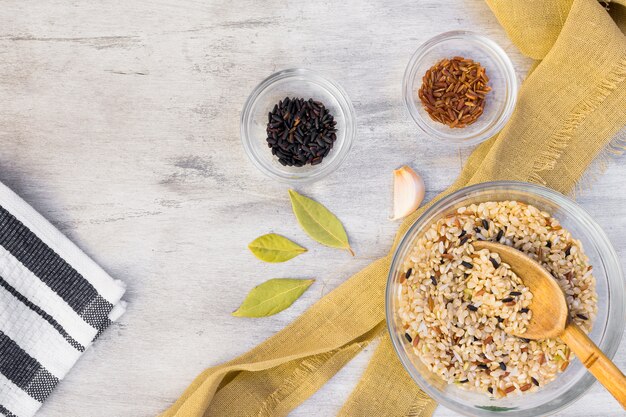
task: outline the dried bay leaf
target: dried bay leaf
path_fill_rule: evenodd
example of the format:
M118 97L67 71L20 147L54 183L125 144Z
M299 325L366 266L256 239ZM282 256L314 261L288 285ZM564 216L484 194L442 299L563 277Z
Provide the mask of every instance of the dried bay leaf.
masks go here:
M300 225L309 236L318 242L329 247L348 250L353 256L354 254L350 246L346 232L342 224L336 216L321 204L290 189L289 194L293 210Z
M312 279L296 279L283 278L279 279L271 279L257 286L250 291L241 305L232 315L238 317L248 317L255 318L269 316L279 313L293 304L309 287L316 280Z
M257 238L248 245L248 247L253 254L259 259L265 262L276 263L284 262L293 258L307 251L308 250L286 238L277 234L272 233L261 236Z

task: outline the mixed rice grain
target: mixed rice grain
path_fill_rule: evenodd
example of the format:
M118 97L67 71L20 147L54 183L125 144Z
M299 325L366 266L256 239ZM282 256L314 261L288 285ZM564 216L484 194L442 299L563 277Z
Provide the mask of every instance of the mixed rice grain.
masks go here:
M417 240L403 266L404 281L400 285L398 313L404 327L405 336L410 342L415 353L430 370L448 382L495 397L534 391L548 383L568 366L571 353L565 344L555 339L535 341L512 336L508 333L523 334L532 314L529 308L533 295L522 281L498 255L487 250L475 251L471 243L477 240L491 240L514 247L541 263L555 278L565 293L571 320L589 333L597 310L597 297L592 269L580 243L551 216L533 206L514 201L480 203L458 208L455 212L434 222Z

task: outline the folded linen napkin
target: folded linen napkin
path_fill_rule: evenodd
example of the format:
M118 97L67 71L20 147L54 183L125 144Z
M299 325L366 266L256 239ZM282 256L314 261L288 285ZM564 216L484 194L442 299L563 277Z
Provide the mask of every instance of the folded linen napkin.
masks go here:
M4 185L0 184L0 416L15 417L32 417L57 384L104 329L124 313L124 303L121 299L126 288L121 281L114 280L103 270L31 207Z

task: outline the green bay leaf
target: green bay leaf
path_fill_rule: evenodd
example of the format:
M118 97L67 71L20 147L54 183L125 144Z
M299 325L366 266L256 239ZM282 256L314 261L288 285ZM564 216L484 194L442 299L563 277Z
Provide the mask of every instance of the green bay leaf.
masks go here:
M269 316L279 313L293 304L309 287L316 280L312 279L297 279L282 278L278 279L271 279L257 286L250 291L241 305L232 315L238 317L248 317L255 318Z
M248 247L253 254L259 259L266 262L275 263L285 262L307 251L306 249L286 238L277 234L271 233L260 236L257 238L248 245Z
M309 236L318 242L322 244L333 248L346 249L353 255L346 232L342 224L336 216L321 204L290 189L289 194L292 205L293 211L300 225Z

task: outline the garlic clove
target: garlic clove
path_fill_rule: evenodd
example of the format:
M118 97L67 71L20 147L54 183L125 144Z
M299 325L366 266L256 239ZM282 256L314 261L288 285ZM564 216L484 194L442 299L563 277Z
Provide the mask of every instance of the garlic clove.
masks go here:
M424 199L425 193L425 185L423 179L408 166L404 166L393 171L394 178L393 201L393 216L391 220L396 220L407 216L416 210Z

